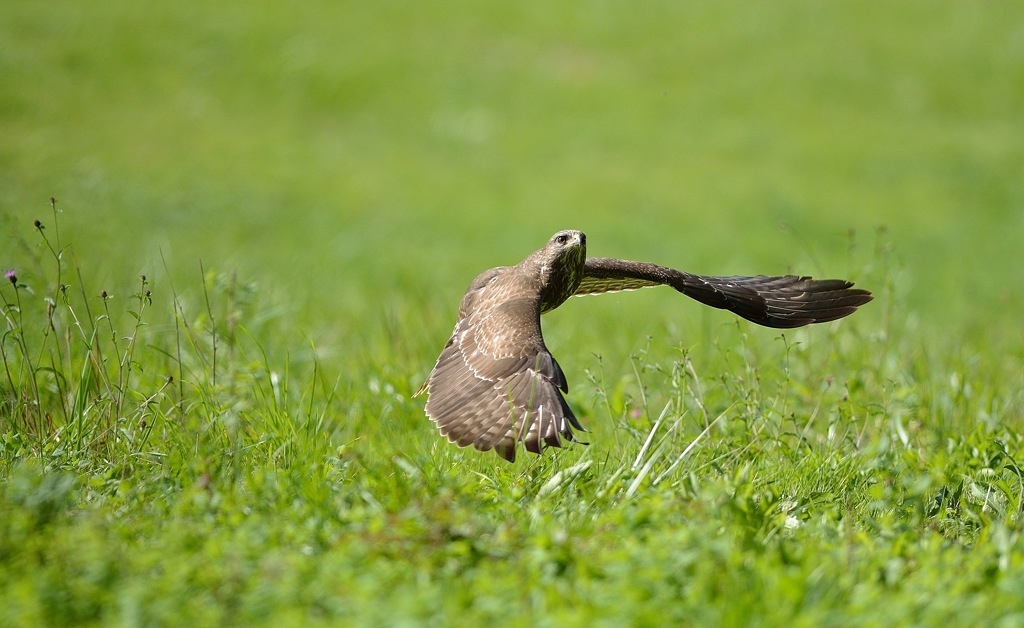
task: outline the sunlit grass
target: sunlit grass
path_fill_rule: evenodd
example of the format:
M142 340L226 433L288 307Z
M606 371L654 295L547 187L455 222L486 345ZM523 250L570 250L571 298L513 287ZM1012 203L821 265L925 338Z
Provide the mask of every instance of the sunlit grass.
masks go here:
M995 586L1019 574L1023 442L1012 394L959 369L944 382L950 349L942 344L926 354L891 341L884 328L866 334L855 318L825 328L765 333L741 323L716 323L716 339L700 359L650 338L632 355L624 378L607 381L602 359L593 355L574 389L593 443L506 463L493 456L455 448L434 433L412 393L404 370L373 366L365 373L325 368L314 345L285 352L260 340L275 337L273 321L253 320L261 297L239 278L206 272L186 291L150 275L124 291L95 291L53 214L56 221L35 226L40 259L22 259L33 279L11 273L4 287L4 511L2 545L6 618L21 624L96 621L396 621L451 617L631 621L747 622L826 621L933 621L949 615L970 621L1015 610L1018 596ZM986 605L947 598L984 590ZM871 307L901 311L883 292ZM924 601L921 591L953 592ZM153 290L163 284L171 294L159 299Z

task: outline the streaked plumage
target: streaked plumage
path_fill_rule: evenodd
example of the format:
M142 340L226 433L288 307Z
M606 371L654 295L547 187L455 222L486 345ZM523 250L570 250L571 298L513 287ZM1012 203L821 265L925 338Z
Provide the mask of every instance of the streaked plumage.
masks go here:
M429 392L425 412L451 442L485 451L492 449L508 461L514 461L517 442L522 441L529 452L540 453L544 445L560 447L563 439L576 441L572 428L584 431L561 394L569 390L562 370L544 344L539 316L557 307L570 297L667 285L705 304L729 310L750 321L767 327L789 328L846 317L872 298L871 293L843 280L819 280L797 276L717 277L699 276L654 264L607 258L586 258L586 237L581 231L567 230L556 233L545 246L514 266L492 268L479 275L470 285L461 302L456 326L421 391Z

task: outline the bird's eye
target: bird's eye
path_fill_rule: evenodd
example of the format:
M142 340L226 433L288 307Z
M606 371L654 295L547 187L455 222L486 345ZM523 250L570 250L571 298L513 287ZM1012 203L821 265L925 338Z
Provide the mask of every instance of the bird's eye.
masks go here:
M569 239L568 235L564 234L559 234L555 239L556 243L560 245L563 245L567 243Z

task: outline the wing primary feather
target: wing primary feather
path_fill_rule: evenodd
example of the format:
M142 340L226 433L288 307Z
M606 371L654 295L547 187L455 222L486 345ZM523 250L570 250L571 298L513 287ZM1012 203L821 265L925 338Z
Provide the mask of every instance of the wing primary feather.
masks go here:
M666 285L706 305L731 311L748 320L767 327L788 328L843 318L874 298L869 291L854 288L851 282L836 279L816 280L807 276L701 276L654 264L609 258L587 258L584 268L584 277L577 291L576 296L662 285Z

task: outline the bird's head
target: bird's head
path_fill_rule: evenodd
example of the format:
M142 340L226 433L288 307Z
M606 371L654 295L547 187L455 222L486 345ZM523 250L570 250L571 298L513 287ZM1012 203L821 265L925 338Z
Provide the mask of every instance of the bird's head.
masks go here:
M539 256L541 280L545 287L542 294L542 311L547 311L562 303L575 292L583 278L583 272L586 255L586 235L580 230L563 230L554 234L543 248L534 255Z
M546 271L561 272L579 265L581 268L586 257L586 235L580 230L563 230L554 234L541 251L542 263Z
M555 233L550 239L547 244L547 248L551 249L562 250L577 246L582 247L585 251L586 241L586 236L582 231L576 230L562 230Z

